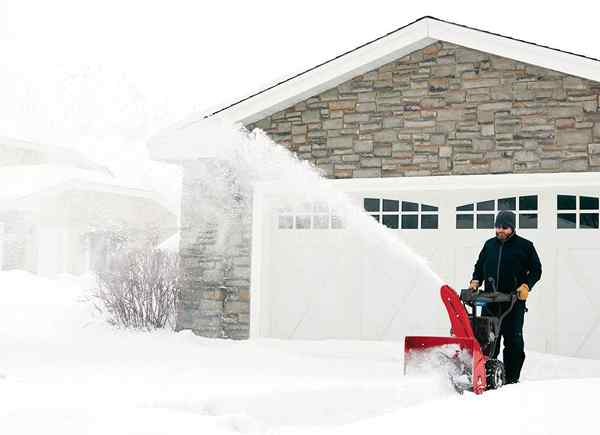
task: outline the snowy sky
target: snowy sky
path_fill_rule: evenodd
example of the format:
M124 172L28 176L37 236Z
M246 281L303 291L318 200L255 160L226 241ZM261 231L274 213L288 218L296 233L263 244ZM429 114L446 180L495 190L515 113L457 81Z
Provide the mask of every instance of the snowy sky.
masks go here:
M213 108L259 89L265 84L307 68L410 22L424 14L596 57L600 57L596 34L597 16L591 3L585 8L569 2L557 8L549 3L502 1L487 4L470 2L328 1L239 1L223 0L206 2L178 0L161 1L107 0L99 1L75 0L0 0L0 135L9 136L80 148L95 160L109 163L132 177L142 170L125 170L145 156L145 142L153 133L193 112Z

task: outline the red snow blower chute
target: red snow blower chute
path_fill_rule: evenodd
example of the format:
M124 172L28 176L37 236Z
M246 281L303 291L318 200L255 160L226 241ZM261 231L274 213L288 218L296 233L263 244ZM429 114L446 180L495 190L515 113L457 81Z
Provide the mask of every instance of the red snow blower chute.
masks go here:
M440 289L441 297L449 315L451 326L451 337L407 336L405 340L405 375L412 362L419 361L421 356L437 352L448 362L450 380L459 393L468 390L480 395L484 390L501 388L505 381L504 364L493 356L499 343L501 321L513 308L516 301L516 294L508 294L500 292L482 292L470 289L462 289L460 296L446 284ZM485 315L480 315L486 306ZM488 315L495 312L498 315Z

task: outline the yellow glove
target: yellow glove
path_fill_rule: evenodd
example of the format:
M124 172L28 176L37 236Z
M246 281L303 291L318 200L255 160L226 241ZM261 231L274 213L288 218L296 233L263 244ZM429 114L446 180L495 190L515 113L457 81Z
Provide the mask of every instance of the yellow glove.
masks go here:
M528 297L529 289L528 285L525 283L518 287L517 292L517 296L519 300L526 300Z
M479 281L477 280L471 280L469 284L469 288L472 290L477 290L479 287Z

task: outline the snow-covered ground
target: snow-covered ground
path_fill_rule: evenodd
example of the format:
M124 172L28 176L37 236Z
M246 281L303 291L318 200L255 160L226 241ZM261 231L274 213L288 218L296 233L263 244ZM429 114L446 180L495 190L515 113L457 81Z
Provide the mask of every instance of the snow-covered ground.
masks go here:
M0 434L198 434L242 433L259 434L327 434L472 433L479 430L491 434L510 432L516 434L597 433L596 398L600 385L600 361L574 359L529 352L523 382L481 395L457 395L440 376L403 377L401 342L302 341L256 340L239 342L206 339L187 333L158 332L148 333L117 330L103 323L84 294L94 281L64 276L52 281L18 271L0 272Z

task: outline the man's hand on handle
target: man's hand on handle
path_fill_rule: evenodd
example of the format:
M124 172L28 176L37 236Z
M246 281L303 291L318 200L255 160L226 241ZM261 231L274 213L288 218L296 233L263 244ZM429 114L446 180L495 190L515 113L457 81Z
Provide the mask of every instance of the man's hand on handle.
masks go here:
M480 284L478 280L471 280L469 284L469 289L473 290L474 291L478 290Z
M528 298L529 288L527 284L523 283L522 285L518 287L517 292L517 298L520 300L525 300Z

